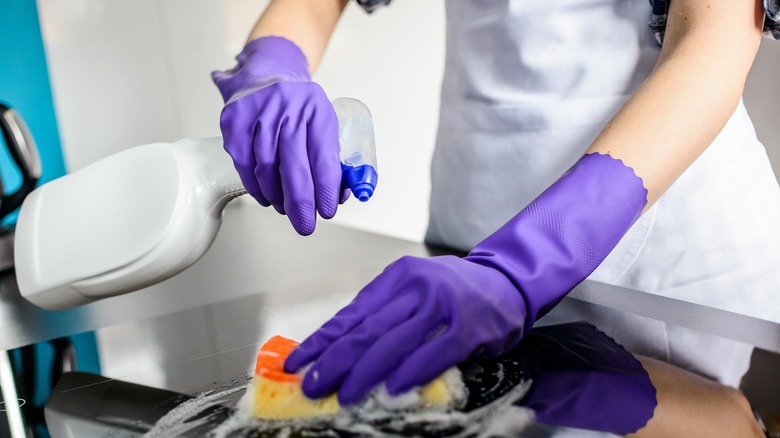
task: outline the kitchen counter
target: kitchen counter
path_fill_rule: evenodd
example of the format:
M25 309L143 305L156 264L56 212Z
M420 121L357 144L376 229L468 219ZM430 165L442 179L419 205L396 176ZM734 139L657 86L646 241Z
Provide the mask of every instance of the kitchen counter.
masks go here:
M292 338L303 338L327 319L388 264L404 255L427 256L441 251L421 244L339 226L320 220L315 235L303 238L294 233L286 219L267 209L258 208L248 199L239 199L228 206L219 236L204 257L183 273L162 283L136 292L65 311L45 311L20 298L12 271L0 277L0 351L87 331L98 331L98 337L122 339L125 333L147 330L149 339L138 343L158 342L162 345L182 345L182 339L197 339L176 353L162 353L168 362L182 364L219 358L220 365L207 366L203 370L177 374L115 369L112 379L137 374L136 382L150 384L164 380L166 389L192 394L224 379L245 372L261 339L280 332ZM780 354L780 324L705 306L623 288L585 281L539 324L549 324L573 320L599 309L630 313L751 344ZM0 368L0 386L9 387ZM181 322L183 318L192 322L189 326Z

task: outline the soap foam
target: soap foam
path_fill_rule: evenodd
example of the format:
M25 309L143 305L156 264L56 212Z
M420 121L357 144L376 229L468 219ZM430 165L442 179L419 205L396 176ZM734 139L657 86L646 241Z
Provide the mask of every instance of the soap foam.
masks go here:
M533 423L534 413L529 409L513 405L525 395L530 387L530 381L525 381L491 403L467 413L452 409L412 411L384 409L378 406L345 409L331 416L305 420L271 421L251 418L246 408L242 409L234 416L214 430L210 436L217 438L232 438L256 434L262 436L280 436L287 437L293 435L318 436L341 436L340 434L351 436L378 437L433 436L449 436L458 438L473 437L502 437L517 436L524 429Z
M210 432L207 436L215 438L234 438L252 436L265 436L288 437L293 435L337 437L343 435L372 437L405 436L427 436L476 437L516 436L533 422L534 416L532 410L513 405L524 397L531 385L531 380L524 381L497 399L477 409L467 412L459 411L465 404L467 396L460 372L456 367L442 375L453 396L452 402L445 406L429 406L422 400L419 388L397 398L390 396L383 385L374 391L366 401L355 407L347 407L335 414L309 419L287 420L263 420L252 417L253 385L249 384L219 392L206 393L184 403L171 411L158 422L153 429L144 436L149 438L176 436L203 425L209 418L191 419L206 410L220 405L227 397L241 390L246 390L233 415Z

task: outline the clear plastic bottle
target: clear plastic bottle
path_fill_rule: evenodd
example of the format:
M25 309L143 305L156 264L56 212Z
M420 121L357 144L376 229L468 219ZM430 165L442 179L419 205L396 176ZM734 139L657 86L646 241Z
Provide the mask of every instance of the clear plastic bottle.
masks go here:
M332 103L339 121L340 160L342 165L342 188L350 188L354 196L362 202L366 202L373 194L376 187L378 176L373 121L368 107L362 102L356 99L348 98L335 98Z

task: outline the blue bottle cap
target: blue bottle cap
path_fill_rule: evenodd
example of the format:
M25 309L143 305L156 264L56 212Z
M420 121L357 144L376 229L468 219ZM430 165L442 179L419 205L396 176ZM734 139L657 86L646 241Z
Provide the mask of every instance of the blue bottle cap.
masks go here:
M353 186L351 190L354 195L359 201L364 202L368 201L373 194L374 188L370 184L364 183L360 183L359 185Z
M352 192L354 196L362 202L366 202L373 195L378 179L378 175L375 169L370 165L363 165L355 167L346 165L342 163L342 188L349 188Z

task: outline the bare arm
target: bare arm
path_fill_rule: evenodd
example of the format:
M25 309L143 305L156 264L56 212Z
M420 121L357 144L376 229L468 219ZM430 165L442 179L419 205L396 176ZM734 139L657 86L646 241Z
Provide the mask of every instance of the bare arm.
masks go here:
M284 37L292 41L301 48L308 61L310 72L314 72L319 64L328 42L343 11L349 0L273 0L258 20L248 38L250 40L265 36L279 36Z
M761 1L707 0L678 0L671 3L664 45L658 63L650 76L601 133L586 153L608 153L633 168L643 180L648 192L648 209L718 135L737 106L743 90L746 78L759 46L764 13Z
M634 438L669 437L691 437L695 436L712 437L718 436L729 437L764 437L753 415L749 403L741 392L733 388L727 387L671 365L649 358L637 356L648 374L656 391L658 404L653 417L644 428L628 436Z

